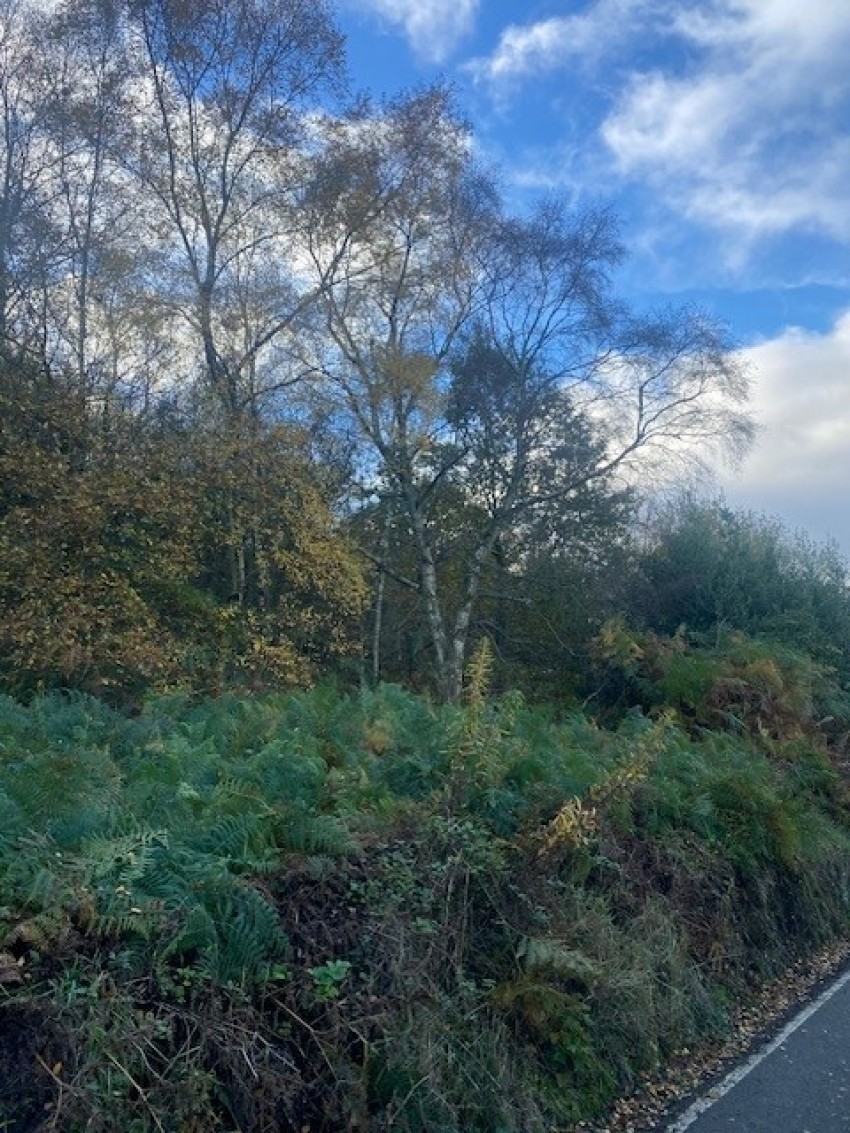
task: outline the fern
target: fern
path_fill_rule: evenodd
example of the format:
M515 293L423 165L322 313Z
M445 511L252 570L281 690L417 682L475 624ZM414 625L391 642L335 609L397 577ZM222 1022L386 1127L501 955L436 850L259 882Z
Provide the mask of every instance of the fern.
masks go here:
M290 944L279 915L273 904L251 886L236 886L230 879L207 876L202 884L196 882L173 923L174 929L157 950L157 963L178 962L181 967L190 967L212 982L245 985L262 980L273 967L290 956Z
M7 846L23 834L27 827L27 820L23 808L8 794L6 790L0 787L0 844Z
M498 759L500 742L504 734L487 700L493 663L492 647L488 639L484 637L476 650L467 669L466 689L467 709L459 717L450 737L449 758L449 775L451 787L456 791L470 785L485 785L494 782L499 772Z
M302 809L291 808L282 815L282 837L287 848L300 854L339 855L349 851L352 847L351 837L343 824L333 816L310 813Z
M241 887L223 895L217 900L213 916L217 934L217 948L207 953L201 968L212 980L222 983L251 983L262 977L274 963L289 958L290 946L277 911L271 903L252 887Z

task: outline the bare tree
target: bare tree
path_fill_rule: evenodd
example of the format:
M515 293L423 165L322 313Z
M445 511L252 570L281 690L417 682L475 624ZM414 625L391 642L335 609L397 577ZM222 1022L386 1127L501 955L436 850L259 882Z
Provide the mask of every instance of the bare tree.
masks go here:
M297 317L302 306L292 274L270 286L265 266L272 259L284 264L291 251L285 240L291 222L293 194L302 179L304 112L307 101L339 80L343 46L322 0L132 0L130 10L138 32L141 77L150 101L136 120L126 151L127 166L158 202L157 236L173 240L170 276L162 299L186 319L201 343L206 380L226 414L240 414L257 392L245 378L255 373L259 356Z
M44 25L43 14L21 0L2 0L0 7L0 343L6 355L45 350L44 325L38 297L43 294L42 281L50 275L55 265L56 234L51 227L48 205L50 192L52 155L45 141L49 112L45 64L38 37Z
M48 284L45 306L50 321L57 359L74 378L79 390L104 405L139 362L114 332L117 312L137 271L144 244L138 197L114 160L125 125L133 110L126 23L118 0L75 0L61 4L45 23L42 47L49 74L49 118L45 139L53 158L49 210L58 235L56 248L60 270ZM133 306L138 315L143 305L137 290L133 295ZM120 339L133 338L126 324Z

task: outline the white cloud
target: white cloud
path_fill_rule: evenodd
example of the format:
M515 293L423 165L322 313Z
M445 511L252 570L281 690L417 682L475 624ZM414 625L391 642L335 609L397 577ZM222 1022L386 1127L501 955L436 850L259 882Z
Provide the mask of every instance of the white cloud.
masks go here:
M367 8L406 35L415 54L425 61L431 63L440 63L446 60L464 37L472 32L480 0L360 0L355 6L360 10Z
M850 554L850 515L847 508L847 486L850 480L850 314L848 310L828 333L819 334L791 328L778 337L744 351L755 372L753 405L761 430L756 446L737 475L726 477L726 493L733 502L780 514L789 524L806 528L821 536L831 532Z
M590 0L574 14L505 29L492 55L470 61L465 68L499 100L548 73L591 67L597 79L593 93L609 103L600 112L598 140L624 180L649 186L656 200L680 215L728 234L727 259L744 261L754 240L800 230L850 242L850 135L850 4L845 0ZM591 177L599 156L585 145Z
M562 67L580 57L589 60L608 54L630 34L630 30L636 23L660 19L669 0L599 0L596 4L583 12L563 17L554 17L527 25L509 25L501 34L497 47L490 56L471 60L465 67L476 80L485 82L500 93L504 93L520 81Z
M798 229L822 233L843 241L850 240L850 210L846 205L850 182L850 143L842 126L850 113L850 5L824 0L716 0L695 8L680 3L675 23L676 34L697 56L684 72L661 68L631 76L602 127L602 135L623 174L648 180L663 198L688 215L748 240Z
M575 50L576 38L574 34L575 18L553 18L524 27L512 25L503 31L497 48L492 56L471 61L467 66L474 76L495 83L505 80L517 79L558 65L566 53Z

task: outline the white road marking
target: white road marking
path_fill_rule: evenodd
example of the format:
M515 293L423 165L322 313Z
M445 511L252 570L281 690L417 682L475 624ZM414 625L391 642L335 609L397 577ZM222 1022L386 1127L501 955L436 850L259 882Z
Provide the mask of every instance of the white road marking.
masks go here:
M732 1071L718 1084L710 1089L706 1095L694 1102L677 1121L667 1127L667 1133L683 1133L705 1112L728 1093L753 1071L756 1067L773 1053L800 1027L805 1023L836 994L850 982L850 969L791 1020L773 1040Z

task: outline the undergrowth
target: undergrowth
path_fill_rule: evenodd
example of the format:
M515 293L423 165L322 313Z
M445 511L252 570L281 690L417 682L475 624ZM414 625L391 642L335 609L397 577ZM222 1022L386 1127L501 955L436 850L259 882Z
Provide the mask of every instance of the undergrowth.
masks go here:
M488 700L486 657L479 657L466 707L437 708L393 686L349 696L324 688L307 693L193 703L180 697L155 700L129 719L84 696L48 696L25 706L0 700L0 1122L11 1133L88 1130L172 1133L349 1130L458 1133L543 1133L591 1116L673 1052L724 1030L729 1005L798 954L846 931L850 906L850 843L846 792L799 670L740 640L687 666L690 646L627 653L630 681L652 681L654 702L603 728L584 714L528 707L517 694Z

